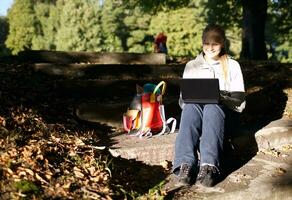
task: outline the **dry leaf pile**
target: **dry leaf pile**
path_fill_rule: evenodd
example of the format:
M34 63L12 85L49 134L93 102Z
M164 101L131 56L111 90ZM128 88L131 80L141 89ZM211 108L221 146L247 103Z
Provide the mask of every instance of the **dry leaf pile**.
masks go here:
M8 125L16 132L14 137L7 133L5 138L1 136L0 143L1 148L0 161L0 165L2 176L0 185L2 198L6 199L38 195L43 193L43 198L52 198L63 197L75 199L77 198L106 199L111 199L112 191L109 187L110 170L107 166L108 162L106 162L107 158L101 153L102 147L98 147L86 144L82 141L87 141L93 136L88 133L86 138L82 138L76 133L66 129L60 125L57 124L52 127L48 128L41 118L33 114L32 110L28 110L19 108L15 111L12 110L11 120L7 120L3 117L0 118L2 122L0 127L5 128L3 125ZM27 141L23 135L30 136Z

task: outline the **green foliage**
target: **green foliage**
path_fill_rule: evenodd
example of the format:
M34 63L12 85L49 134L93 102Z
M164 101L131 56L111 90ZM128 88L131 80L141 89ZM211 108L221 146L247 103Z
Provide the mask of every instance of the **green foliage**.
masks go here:
M242 45L241 37L242 33L240 28L236 26L232 26L234 27L229 27L225 29L227 40L227 48L228 54L237 59L239 59L239 57L241 50L241 43Z
M127 47L129 52L135 52L139 53L152 52L153 50L153 35L148 32L150 31L148 31L151 18L151 15L142 12L139 8L135 8L130 14L129 16L125 17L124 22L128 28L129 32L129 36L127 38Z
M59 0L57 5L59 14L59 28L56 37L56 50L73 51L101 51L101 38L102 34L101 30L100 11L98 5L96 1L90 0L73 0L71 1Z
M26 49L30 49L32 45L32 40L36 32L35 29L36 18L35 18L33 6L34 4L34 0L15 0L15 1L8 13L9 29L9 33L8 37L6 41L6 46L12 50L12 54L16 54L20 51L22 51Z
M155 13L159 11L165 11L170 9L172 10L183 7L188 6L191 0L158 0L160 1L154 0L141 1L137 0L124 0L123 2L128 5L131 9L140 8L141 8L143 12L148 13Z
M31 181L21 180L23 181L15 182L14 186L17 190L18 191L24 194L31 194L29 195L35 194L39 194L40 192L39 188L32 182Z
M228 0L208 0L206 1L202 1L202 5L201 5L204 9L204 16L208 23L214 23L219 24L225 28L234 27L234 26L239 28L241 26L242 16L242 8L240 4L240 1ZM231 13L230 11L232 11L232 15Z
M56 50L56 35L58 27L59 14L54 1L50 1L46 0L47 1L36 2L34 6L35 14L37 20L35 26L36 30L36 34L34 36L32 40L32 49L36 49L37 50L41 49L50 50Z
M206 24L204 20L201 16L202 8L196 6L188 8L182 8L175 10L171 10L167 12L160 12L155 16L153 16L151 21L150 28L150 32L155 35L160 32L164 32L167 36L167 41L168 51L170 55L181 56L190 56L195 55L199 53L201 48L201 34L203 29Z
M165 194L162 193L164 184L165 186L165 181L161 181L159 184L150 189L149 190L148 194L146 195L147 199L152 199L161 200L165 199ZM138 199L143 199L144 197L140 198Z
M225 28L227 37L229 41L229 53L238 59L241 49L241 38L242 10L241 1L224 0L184 0L180 1L174 0L163 0L159 1L153 0L146 1L130 0L121 1L113 0L73 0L69 1L63 0L16 0L8 13L9 31L5 44L14 54L27 49L61 50L68 51L96 51L119 52L153 52L153 40L158 33L163 32L168 36L167 43L170 56L194 56L201 51L201 33L207 23L216 23L221 25ZM284 62L292 62L291 42L291 3L287 0L269 0L268 15L266 27L266 41L269 59ZM3 29L0 29L0 37L3 42ZM0 19L1 24L6 22ZM1 49L4 48L0 41Z
M291 22L292 20L291 15L292 5L289 0L283 0L273 1L269 1L267 18L266 31L266 40L268 52L269 59L273 60L277 60L283 62L292 62L292 26Z
M8 28L7 19L4 17L0 16L0 44L4 44L5 41L8 33Z
M8 33L8 26L7 19L5 17L1 17L0 15L0 56L7 55L9 54L8 50L5 45L5 41L7 37Z
M103 49L108 52L119 52L123 51L123 45L125 49L126 47L126 41L125 37L127 37L127 30L124 24L123 25L124 11L124 7L122 6L122 2L113 0L106 0L102 6L101 17L101 21L103 33Z

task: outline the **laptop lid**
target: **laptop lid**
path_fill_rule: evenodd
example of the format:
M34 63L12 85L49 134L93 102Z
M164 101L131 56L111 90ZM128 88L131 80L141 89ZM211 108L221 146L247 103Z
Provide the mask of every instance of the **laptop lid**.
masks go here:
M217 79L201 79L197 78L199 79L181 79L180 86L181 91L182 95L182 100L183 98L184 103L202 103L206 104L206 103L210 104L219 102L220 91L219 88L219 80Z

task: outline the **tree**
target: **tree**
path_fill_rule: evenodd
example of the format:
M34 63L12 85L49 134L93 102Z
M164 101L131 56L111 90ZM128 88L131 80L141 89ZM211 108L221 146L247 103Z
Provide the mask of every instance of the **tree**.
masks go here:
M0 44L4 44L5 41L8 33L8 26L7 19L5 17L1 16L0 17Z
M73 51L102 51L102 30L100 25L101 23L101 18L99 5L97 1L91 0L74 0L70 1L62 0L57 1L57 6L60 14L59 27L56 37L56 50Z
M37 49L37 50L41 49L50 50L56 50L56 36L58 28L59 14L56 5L57 0L43 0L41 1L35 2L34 6L36 21L35 25L36 33L33 37L32 42L32 49Z
M267 0L259 0L255 1L251 0L242 0L241 3L243 7L243 15L240 16L243 18L243 24L242 31L243 29L242 40L242 58L249 59L266 59L267 55L264 41L265 41L264 36L265 24L267 8ZM220 21L224 22L221 24L227 24L227 28L231 23L234 23L235 18L237 22L237 17L238 9L232 10L234 12L230 15L230 9L228 10L232 5L233 1L229 0L228 1L218 0L211 0L209 1L205 1L210 14L213 16L209 18L208 22L212 21L216 22ZM165 8L181 8L187 5L193 4L195 2L190 0L178 1L171 0L155 1L149 1L145 2L134 0L126 0L133 4L139 5L143 7L147 10L151 9L155 12L160 9L165 11ZM208 5L212 5L209 8Z
M243 18L242 41L242 46L241 57L242 59L261 60L267 60L267 52L265 42L265 26L267 14L267 0L242 0L243 12Z
M159 11L161 11L174 10L178 8L187 7L192 0L158 0L160 1L154 0L141 1L139 0L124 0L123 2L129 6L129 8L133 9L136 8L141 8L144 12L151 13L149 12L155 13Z
M167 36L167 41L168 51L170 55L177 56L190 56L198 54L200 51L202 43L201 40L202 31L206 23L201 16L203 9L199 5L199 1L198 4L191 7L177 9L166 12L162 11L152 18L149 30L154 36L160 32L164 32Z
M0 55L3 55L8 54L7 49L5 45L5 41L7 37L8 33L8 26L7 19L4 17L0 17Z
M153 40L153 35L148 32L151 19L151 15L146 13L141 12L141 10L138 6L138 8L134 8L133 10L129 10L129 14L126 18L125 16L124 22L128 28L129 36L128 34L127 41L127 47L129 52L140 52L138 53L152 52L153 50L152 46L153 44L154 38Z
M283 62L292 62L292 22L291 24L292 18L291 14L292 6L289 0L272 0L268 2L267 24L266 25L266 41L268 49L268 55L269 59L276 60Z
M15 0L11 8L8 12L9 32L9 34L6 41L6 46L10 49L12 50L12 54L17 54L17 53L26 49L30 49L32 45L32 39L35 34L35 28L34 26L36 22L36 18L35 18L33 6L34 4L34 0Z
M291 9L292 5L289 0L259 0L255 1L249 0L180 0L163 0L159 1L153 0L146 1L130 0L108 0L104 1L94 0L16 0L8 13L9 33L5 44L15 54L26 49L39 49L73 51L144 52L153 52L153 37L160 32L165 32L168 37L167 43L170 55L177 56L196 55L201 49L201 33L207 23L216 23L221 25L225 28L227 37L231 44L229 53L238 58L241 50L241 59L267 59L267 50L269 59L274 59L287 62L292 59L291 36Z
M101 16L101 20L103 33L103 49L108 52L121 52L125 49L127 49L126 40L127 34L128 36L127 30L124 24L123 25L123 20L125 16L124 14L125 12L124 7L121 1L109 0L105 0L102 6Z

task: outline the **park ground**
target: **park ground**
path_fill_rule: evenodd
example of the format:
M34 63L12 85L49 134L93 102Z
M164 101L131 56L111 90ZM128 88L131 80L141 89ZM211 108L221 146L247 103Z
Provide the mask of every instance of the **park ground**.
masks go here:
M286 166L291 167L291 146L287 145L260 151L247 159L243 157L244 163L248 163L236 167L241 169L235 172L212 190L200 192L194 184L191 189L173 190L168 190L165 186L169 177L169 165L150 166L139 161L113 157L104 147L105 143L109 145L113 142L108 136L115 133L117 129L108 125L83 122L75 116L75 106L85 101L82 96L78 97L67 96L55 90L60 80L71 81L70 79L58 76L48 76L39 72L35 72L29 65L22 63L1 63L0 72L0 175L0 195L2 199L100 199L133 199L137 198L146 199L188 199L193 197L221 199L223 194L248 195L243 191L248 191L250 180L254 174L265 174L254 180L254 186L268 178L264 175L271 173L271 177L285 177L291 175ZM264 111L255 109L259 106L254 106L251 110L262 112L263 119L275 120L280 118L287 120L292 120L292 88L287 87L279 94L279 85L274 83L264 91L270 95L265 97L277 97L264 102L270 103L275 109ZM279 77L290 77L284 69L282 74L264 74L262 82ZM242 122L246 124L253 122L255 116L247 114ZM261 94L261 87L250 87L248 93ZM251 71L249 79L255 82L262 81ZM281 188L291 187L291 183L285 179ZM255 95L251 98L268 100L262 96ZM231 182L234 187L227 187ZM273 199L281 198L281 194ZM245 187L247 190L238 190ZM262 166L257 168L251 166Z

